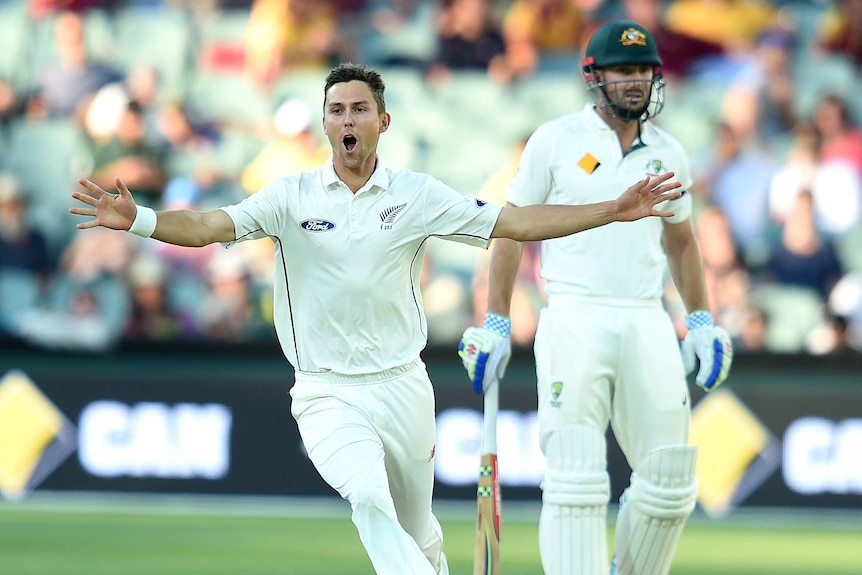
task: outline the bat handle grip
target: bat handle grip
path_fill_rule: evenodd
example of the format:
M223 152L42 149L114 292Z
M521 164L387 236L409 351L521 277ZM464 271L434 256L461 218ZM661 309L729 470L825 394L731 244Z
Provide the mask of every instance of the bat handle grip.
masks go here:
M498 380L494 380L487 388L484 395L484 426L483 447L482 452L488 454L490 453L497 454L497 417L499 406L499 385Z

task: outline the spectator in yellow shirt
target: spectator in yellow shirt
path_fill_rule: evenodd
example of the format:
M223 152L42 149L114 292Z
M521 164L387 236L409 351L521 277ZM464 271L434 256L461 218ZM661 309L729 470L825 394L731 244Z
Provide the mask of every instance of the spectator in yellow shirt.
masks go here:
M312 113L308 104L298 99L289 99L279 106L274 117L274 126L278 137L263 148L256 158L242 171L240 184L247 193L253 193L278 176L293 174L318 167L328 159L330 149L321 143L312 130Z
M551 60L558 60L553 56L563 56L562 60L571 64L573 57L576 62L580 55L581 37L586 23L583 13L569 0L515 0L505 14L503 31L508 62L513 77L529 75L542 68L542 64Z
M714 44L723 45L725 52L748 51L752 49L759 35L775 22L777 11L772 4L765 0L673 0L667 8L666 21L668 28L676 32L686 34Z

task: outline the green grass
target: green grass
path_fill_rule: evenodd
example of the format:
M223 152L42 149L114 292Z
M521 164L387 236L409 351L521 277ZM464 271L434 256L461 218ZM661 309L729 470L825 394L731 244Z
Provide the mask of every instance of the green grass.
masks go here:
M374 575L350 520L345 517L314 519L211 509L177 509L169 506L151 509L128 509L52 510L51 506L0 505L0 573L7 575L145 575L253 575L276 574L320 575ZM852 528L807 527L799 516L793 522L780 521L760 526L702 520L691 522L684 533L672 571L673 575L811 575L846 575L862 573L859 523ZM504 575L541 575L536 538L536 526L534 521L504 522L502 561ZM472 520L443 519L445 545L452 575L471 574L473 529Z

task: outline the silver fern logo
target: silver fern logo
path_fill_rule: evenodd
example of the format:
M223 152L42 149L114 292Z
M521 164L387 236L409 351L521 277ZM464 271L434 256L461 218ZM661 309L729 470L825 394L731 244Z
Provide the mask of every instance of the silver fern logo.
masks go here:
M394 222L400 214L405 208L407 204L406 203L400 205L388 207L379 214L381 221L381 229L386 230L391 229Z

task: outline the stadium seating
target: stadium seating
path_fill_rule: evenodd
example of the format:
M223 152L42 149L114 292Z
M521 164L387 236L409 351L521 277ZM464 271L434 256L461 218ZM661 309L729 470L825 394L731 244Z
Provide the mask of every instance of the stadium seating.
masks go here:
M766 345L769 350L780 353L800 353L805 351L806 336L823 321L822 310L824 303L816 293L806 288L776 284L760 285L753 289L751 295L752 302L766 313L768 320L767 324Z
M168 95L178 95L185 92L190 74L194 69L194 40L191 33L191 26L188 18L183 12L163 7L159 9L130 8L120 11L116 16L116 33L117 43L116 62L124 70L140 64L151 65L159 72L161 88Z
M858 222L850 228L839 235L835 239L835 245L840 261L846 272L862 271L862 222Z
M225 180L216 193L205 195L208 208L245 197L236 179L272 135L273 114L279 104L293 97L307 102L313 113L312 129L323 140L320 117L326 68L284 71L271 86L258 86L243 73L243 62L249 9L225 9L225 3L210 3L211 9L201 9L189 2L117 1L111 9L92 8L84 14L86 41L92 55L123 72L144 63L158 70L161 86L160 102L182 100L194 120L205 122L219 132L214 152L205 159L217 163ZM428 82L423 69L397 66L380 68L387 86L386 97L393 124L380 141L380 154L387 166L427 172L466 194L478 194L486 179L509 161L515 144L544 122L581 109L590 99L577 68L577 58L572 54L530 76L505 85L492 80L482 71L454 71L441 82ZM68 214L69 190L93 167L87 140L75 122L20 117L0 125L0 167L19 178L31 197L30 219L45 233L55 255L75 233L75 217ZM842 57L823 54L812 48L823 4L806 0L789 0L781 3L795 17L798 45L794 52L795 104L800 118L807 120L822 94L830 90L844 96L859 120L862 116L862 76ZM709 75L669 79L665 94L667 106L655 122L679 139L694 163L715 144L715 124L721 118L727 86ZM0 0L0 79L10 82L24 99L30 93L39 70L56 56L53 15L35 22L27 16L27 0ZM807 334L821 322L822 300L797 288L769 285L756 288L749 298L769 313L768 347L777 351L803 351ZM429 252L438 268L469 284L474 254L447 242L437 242ZM862 225L858 224L834 238L840 257L848 272L862 271ZM172 153L165 162L170 176L190 174L201 160L199 148ZM787 153L790 135L771 137L767 151L780 161ZM199 288L173 287L169 290L175 299L192 302L199 298Z
M20 181L30 198L30 211L32 220L45 234L53 251L59 250L75 231L75 218L68 213L69 194L77 179L88 172L92 163L88 145L82 133L71 120L53 120L29 121L19 120L12 127L9 142L9 151L4 166Z
M29 80L29 73L25 65L28 46L28 34L29 24L22 6L15 3L0 3L0 79L4 79L17 89L23 89Z
M20 315L25 312L36 307L39 297L39 280L36 274L26 270L10 269L3 269L0 273L0 333L15 333Z

